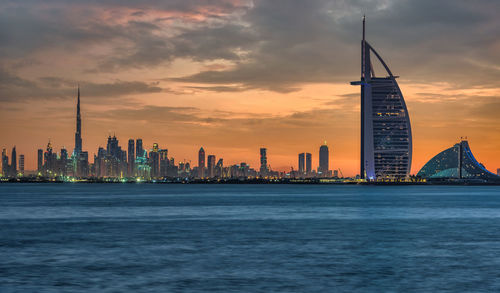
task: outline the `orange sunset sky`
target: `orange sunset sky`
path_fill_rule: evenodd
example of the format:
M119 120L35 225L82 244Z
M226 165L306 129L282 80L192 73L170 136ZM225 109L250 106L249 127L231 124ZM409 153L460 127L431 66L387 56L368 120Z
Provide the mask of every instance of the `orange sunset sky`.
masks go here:
M125 150L129 138L142 138L147 149L156 142L178 161L196 161L198 149L203 146L207 153L224 158L224 165L246 162L258 169L260 147L267 147L269 163L273 169L286 170L297 166L297 153L312 152L313 168L317 167L319 146L326 140L330 148L330 166L349 176L359 173L359 88L348 84L360 77L361 15L367 16L367 40L382 56L398 79L409 110L413 135L413 153L412 174L416 172L433 156L466 136L477 160L494 172L500 165L500 1L407 1L403 0L365 1L288 0L248 1L239 0L215 1L181 0L163 1L56 1L6 1L0 2L0 146L10 151L15 144L18 154L26 155L26 170L36 169L36 149L46 147L49 138L57 151L64 146L71 152L74 146L76 100L77 84L81 89L83 147L92 158L99 146L105 147L107 136L115 134Z

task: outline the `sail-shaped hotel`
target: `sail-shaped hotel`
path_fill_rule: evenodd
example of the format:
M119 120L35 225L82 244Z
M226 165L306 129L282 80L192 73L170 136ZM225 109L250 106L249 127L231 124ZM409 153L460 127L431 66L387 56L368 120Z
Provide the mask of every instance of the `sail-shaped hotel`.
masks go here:
M412 157L412 138L410 121L408 111L401 91L396 80L397 76L394 76L385 62L375 50L365 39L365 17L363 17L363 35L361 45L361 81L351 82L352 85L361 85L361 161L360 172L361 178L368 180L397 180L407 177L410 173ZM384 68L387 74L384 78L375 76L371 59L372 53Z

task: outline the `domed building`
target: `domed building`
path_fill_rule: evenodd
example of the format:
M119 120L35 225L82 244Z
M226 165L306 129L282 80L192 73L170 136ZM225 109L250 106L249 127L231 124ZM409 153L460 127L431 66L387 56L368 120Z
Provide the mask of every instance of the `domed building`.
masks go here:
M474 157L470 148L467 140L462 140L462 141L436 155L429 161L425 164L417 174L417 177L428 179L479 179L491 181L500 181L500 177L489 171L480 163Z

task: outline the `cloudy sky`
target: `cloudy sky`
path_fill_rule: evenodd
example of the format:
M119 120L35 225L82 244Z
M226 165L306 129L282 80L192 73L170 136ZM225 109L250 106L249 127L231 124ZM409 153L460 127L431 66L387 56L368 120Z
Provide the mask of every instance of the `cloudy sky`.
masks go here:
M57 149L66 146L71 152L74 146L76 87L81 86L84 148L93 156L99 146L105 146L107 134L116 134L123 147L129 138L142 138L148 149L156 141L178 161L195 160L199 147L231 164L244 161L258 168L259 147L267 147L271 168L285 170L297 165L297 152L311 152L316 168L319 146L326 140L330 147L332 168L339 168L347 175L355 175L359 165L359 87L350 86L348 82L359 79L361 23L362 14L367 14L367 39L382 56L399 80L410 114L414 138L413 173L417 172L433 155L457 142L461 136L467 136L477 159L493 171L500 166L500 1L387 0L266 0L203 0L112 0L106 1L84 0L65 1L61 0L3 0L0 4L0 145L10 150L14 144L27 157L26 169L35 169L36 148L45 148L49 138Z

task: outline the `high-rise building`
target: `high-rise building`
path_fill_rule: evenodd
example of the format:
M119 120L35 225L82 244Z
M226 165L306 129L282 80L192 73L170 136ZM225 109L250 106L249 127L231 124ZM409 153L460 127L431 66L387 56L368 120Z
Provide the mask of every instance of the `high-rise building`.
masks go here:
M169 165L170 167L168 156L168 149L160 149L159 152L160 170L160 177L165 177L169 176Z
M53 148L52 147L50 139L47 145L46 150L44 154L44 169L45 175L51 176L55 169L55 165L56 163L54 159L55 155L53 152ZM76 160L78 159L76 158L75 158Z
M81 122L80 103L80 89L78 85L77 102L76 124L75 141L75 146L73 154L78 158L78 154L82 151L82 146L81 127Z
M217 163L215 169L216 169L215 172L215 176L220 178L223 177L223 158L220 158Z
M95 176L99 178L102 178L107 176L109 172L107 168L107 166L109 162L107 156L106 151L103 147L99 147L97 153L97 157L95 154L94 156L94 160Z
M361 156L360 177L368 180L405 178L410 173L412 157L412 138L410 121L408 111L401 91L394 75L381 57L365 39L365 19L363 16L363 35L361 43L361 80L350 84L355 85L361 85ZM373 53L387 73L387 77L376 77L372 66L371 53Z
M202 146L199 151L198 158L198 176L199 178L203 178L204 177L205 161L205 152Z
M68 165L68 152L64 147L61 149L60 156L59 165L59 169L58 173L62 174L63 176L67 175Z
M329 170L329 149L325 140L324 144L320 146L319 153L319 163L318 172L321 172L320 176L326 177L328 176Z
M43 151L42 149L38 149L37 154L37 170L39 173L42 172L43 168Z
M127 175L131 177L134 176L135 172L135 148L134 139L129 139L128 144L128 164L127 169L128 173Z
M311 153L306 153L305 156L305 167L306 165L305 171L307 175L310 175L312 170L312 157Z
M147 154L143 147L143 143L142 139L138 138L137 140L136 138L136 156L134 166L135 164L135 172L137 176L146 179L151 177L151 168L149 164L148 165Z
M16 147L14 146L12 150L11 157L11 166L10 176L15 177L17 176L17 156Z
M139 177L146 179L146 180L151 178L151 167L147 164L147 160L145 155L144 154L140 156L138 156L136 157L136 161L135 163L137 175ZM137 149L136 147L136 151L137 153Z
M238 175L238 177L245 177L245 179L248 175L249 167L246 163L247 162L241 162L239 166Z
M109 135L108 137L106 151L106 176L115 177L121 177L127 173L127 160L126 151L123 151L119 145L119 141L114 134L113 138Z
M260 175L262 176L266 176L268 172L267 157L267 149L265 148L260 148Z
M83 177L88 176L89 170L88 156L88 152L82 155L82 126L80 106L80 89L78 85L77 96L76 126L75 137L75 145L72 158L73 158L73 174L77 176ZM50 171L55 175L59 171L55 168L55 164L57 164L57 155L54 153L56 157L51 159ZM83 160L87 157L87 161Z
M82 177L87 177L89 174L88 151L81 151L79 155L77 165L77 176Z
M208 155L207 160L207 164L208 176L209 178L213 178L214 176L215 165L216 163L216 159L215 155Z
M151 172L151 176L154 178L158 178L159 176L160 165L159 148L158 143L155 143L154 142L152 151L150 153L150 160Z
M298 156L298 171L300 175L303 175L305 170L305 153L299 153Z
M19 173L23 175L24 175L25 165L24 167L25 162L25 158L23 154L22 153L19 157Z
M179 175L179 166L176 166L175 164L175 160L172 156L170 159L166 159L167 162L166 162L168 166L167 171L167 175L170 177L178 177Z
M137 139L136 142L136 158L139 157L144 157L144 152L142 139Z
M108 137L106 150L108 156L118 157L119 142L116 136L111 137L110 134Z
M68 158L68 151L63 147L60 152L60 159L65 160L69 159Z
M2 151L2 174L4 177L8 177L10 174L9 160L8 158L6 149L4 148Z

